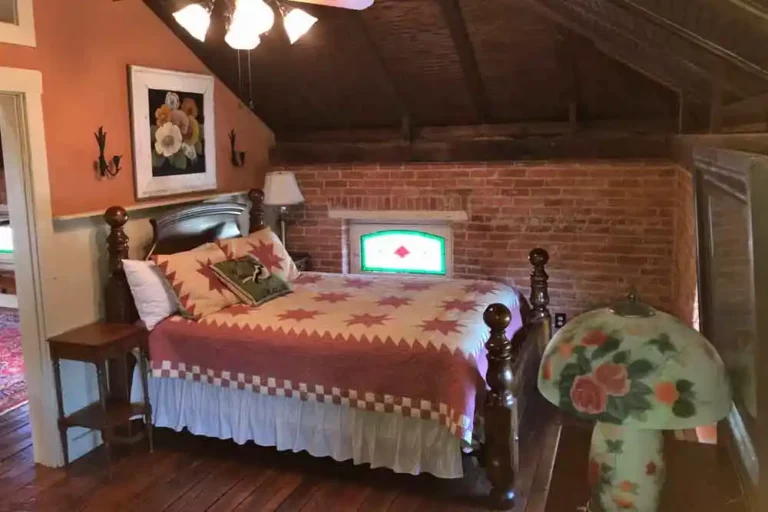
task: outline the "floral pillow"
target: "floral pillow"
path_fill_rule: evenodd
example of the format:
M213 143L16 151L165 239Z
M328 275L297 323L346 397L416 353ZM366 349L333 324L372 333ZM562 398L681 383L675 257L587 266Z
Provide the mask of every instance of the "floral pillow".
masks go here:
M299 277L299 271L277 235L268 227L244 237L231 239L218 242L221 248L225 252L228 259L237 259L247 256L255 257L265 267L269 273L274 275L285 281L291 281Z
M230 291L211 268L213 264L226 260L226 254L214 242L199 247L194 250L170 255L156 255L151 258L164 274L179 300L180 311L183 317L198 320L203 317L240 302L238 298Z

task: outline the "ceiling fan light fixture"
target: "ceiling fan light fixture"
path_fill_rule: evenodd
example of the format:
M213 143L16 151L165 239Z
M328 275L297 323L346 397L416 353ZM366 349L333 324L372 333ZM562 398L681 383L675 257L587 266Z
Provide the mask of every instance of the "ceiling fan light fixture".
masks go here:
M274 24L275 16L273 9L262 0L237 0L231 20L231 27L236 26L246 27L257 34L262 34L270 30Z
M194 37L204 43L211 19L211 9L205 7L199 3L193 3L173 13L174 19Z
M260 43L260 36L253 29L244 24L232 24L225 36L225 42L232 48L238 50L254 50Z
M284 27L291 44L293 44L311 29L310 28L319 20L317 18L298 8L293 8L288 14L284 16Z

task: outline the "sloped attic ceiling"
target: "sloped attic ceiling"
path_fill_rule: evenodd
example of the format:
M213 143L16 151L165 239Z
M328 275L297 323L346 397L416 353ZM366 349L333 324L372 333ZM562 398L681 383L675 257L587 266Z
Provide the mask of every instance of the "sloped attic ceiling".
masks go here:
M290 46L278 23L251 54L252 85L247 87L248 54L239 55L224 43L226 1L216 2L211 30L205 44L193 39L171 18L172 0L144 0L246 104L252 98L254 111L272 127L278 137L322 130L337 130L564 121L587 124L610 120L648 121L677 119L680 98L706 109L710 102L734 103L768 92L768 54L762 51L768 38L768 14L768 0L443 0L376 0L372 7L362 12L303 5L321 21L302 39Z

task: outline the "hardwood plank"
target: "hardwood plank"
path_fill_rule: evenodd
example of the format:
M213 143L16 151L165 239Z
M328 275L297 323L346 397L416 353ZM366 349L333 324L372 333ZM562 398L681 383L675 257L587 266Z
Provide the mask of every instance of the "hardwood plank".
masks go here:
M330 510L334 510L334 512L354 512L358 510L370 510L361 508L367 497L372 491L370 487L356 482L338 482L324 485L313 494L300 510L303 512L322 512Z
M303 479L302 475L298 473L288 472L275 472L268 475L266 479L244 500L233 510L238 511L250 511L257 510L265 512L271 512L277 509L280 505L301 483Z
M256 491L257 488L266 480L269 475L274 473L268 470L255 466L247 469L246 473L243 478L239 481L214 503L208 510L208 512L230 512L240 505L247 498Z

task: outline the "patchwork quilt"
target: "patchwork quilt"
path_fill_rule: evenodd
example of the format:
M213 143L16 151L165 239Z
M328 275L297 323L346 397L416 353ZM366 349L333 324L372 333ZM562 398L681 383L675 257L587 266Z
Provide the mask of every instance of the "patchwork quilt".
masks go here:
M490 335L481 315L489 304L500 301L513 311L513 321L507 334L511 336L522 324L517 290L495 282L423 277L347 275L306 272L292 282L292 293L256 307L238 304L206 316L197 322L174 316L155 327L150 336L151 365L154 377L187 379L264 394L339 404L356 408L438 421L457 437L470 442L477 403L481 403L485 391L486 353L484 345Z

